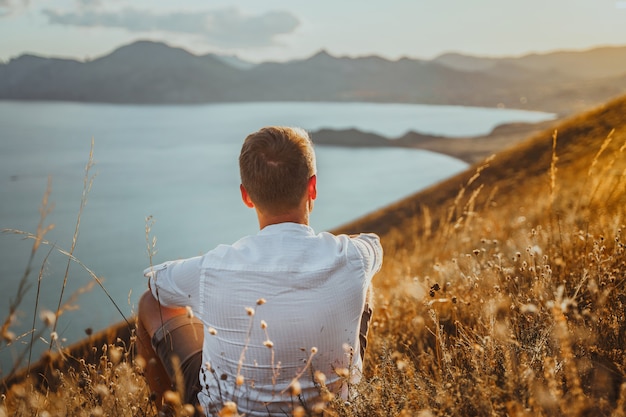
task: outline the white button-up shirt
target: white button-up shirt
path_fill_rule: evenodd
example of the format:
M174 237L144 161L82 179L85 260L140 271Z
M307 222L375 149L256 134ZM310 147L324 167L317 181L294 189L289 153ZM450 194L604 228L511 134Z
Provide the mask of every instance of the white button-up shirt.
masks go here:
M336 369L349 369L353 377L360 374L362 366L359 350L359 331L361 315L366 301L366 293L374 274L381 268L382 250L378 236L369 233L352 237L327 233L316 234L309 226L293 223L282 223L265 227L258 234L242 238L232 245L221 245L202 256L166 263L146 269L153 293L164 306L189 306L204 325L203 366L200 372L200 380L203 390L199 395L200 402L211 415L227 401L236 401L240 413L250 416L289 411L299 404L298 398L290 396L289 384L297 377L304 400L311 400L319 394L311 375L320 370L326 377L326 383L336 389L342 384Z

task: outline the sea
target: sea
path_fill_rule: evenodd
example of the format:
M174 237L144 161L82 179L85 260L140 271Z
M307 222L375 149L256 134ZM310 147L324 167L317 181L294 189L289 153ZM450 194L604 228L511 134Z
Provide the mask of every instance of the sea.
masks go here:
M150 264L202 254L221 243L229 243L258 230L257 216L240 201L237 159L241 144L246 135L268 125L300 126L310 132L322 129L357 129L395 139L410 131L453 137L484 135L500 124L511 122L536 122L555 118L552 114L522 110L405 104L278 102L187 105L123 105L58 102L38 102L0 101L0 230L0 324L10 317L14 343L0 342L0 379L16 365L24 366L30 355L34 362L54 338L53 351L84 338L88 330L97 331L134 315L138 298L147 286L141 271ZM400 148L352 148L317 145L318 195L310 222L315 231L330 230L467 169L467 163L443 154ZM36 232L43 215L42 229L49 228L33 257L27 279L23 281L35 241L27 236ZM56 338L42 318L55 311L60 303L64 310L56 325ZM20 282L25 282L23 295L19 295ZM32 352L27 348L34 341Z

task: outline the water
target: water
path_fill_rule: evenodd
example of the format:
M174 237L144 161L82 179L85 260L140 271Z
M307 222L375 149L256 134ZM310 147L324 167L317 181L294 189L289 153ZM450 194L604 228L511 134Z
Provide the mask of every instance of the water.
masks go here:
M123 318L112 303L116 303L126 317L132 315L139 295L147 286L140 272L149 264L145 230L147 215L154 218L151 236L158 238L154 262L200 254L220 243L228 243L257 230L256 216L240 202L237 158L242 140L247 134L269 124L300 126L308 130L355 128L396 138L410 130L449 136L485 134L498 124L513 121L540 121L553 117L544 113L444 106L355 103L256 103L183 106L136 106L38 102L0 102L0 227L35 232L48 176L52 182L50 199L55 205L46 222L56 226L45 238L66 250L71 246L85 179L85 168L93 139L95 164L88 175L93 181L81 219L75 256L100 277L113 302L98 285L70 303L74 309L60 317L57 332L65 345L83 337L85 328L100 329ZM310 223L317 231L328 230L386 205L465 169L467 164L447 156L424 151L388 148L353 149L317 146L318 198ZM12 329L21 339L8 348L0 344L0 376L8 372L17 355L29 341L33 318L37 329L45 327L34 312L37 277L42 274L39 309L56 310L68 259L54 250L43 263L50 246L44 246L39 250L30 279L31 288L19 308ZM33 242L6 232L0 236L0 318L3 322L25 267ZM94 281L82 267L72 263L63 302ZM45 343L39 342L36 352L40 352ZM49 329L42 336L49 341Z

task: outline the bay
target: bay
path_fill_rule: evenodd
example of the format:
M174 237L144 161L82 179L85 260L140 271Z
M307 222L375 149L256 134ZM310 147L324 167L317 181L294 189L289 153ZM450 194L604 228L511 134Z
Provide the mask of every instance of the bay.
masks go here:
M359 103L249 103L182 106L136 106L76 103L0 101L0 228L35 232L40 215L39 208L50 177L50 201L55 205L46 222L55 226L45 239L67 251L71 247L85 181L85 168L93 142L93 166L87 175L87 184L93 180L82 212L75 256L102 280L104 289L97 285L73 300L72 296L95 282L83 266L71 262L62 302L71 301L67 311L59 320L57 331L64 345L82 338L86 328L99 329L133 315L137 300L146 285L140 272L150 263L201 254L220 243L229 243L258 229L254 213L240 202L237 157L244 136L266 125L301 126L307 130L356 128L395 139L410 130L453 137L485 134L500 123L523 121L533 122L550 119L552 115L526 111L443 106ZM310 223L318 231L329 230L466 169L466 163L447 156L426 151L388 148L350 148L317 146L318 195ZM67 257L53 250L44 264L44 259L51 246L45 244L37 253L29 281L31 287L15 315L12 329L20 339L11 346L0 345L0 377L7 371L30 340L33 321L45 341L36 341L35 355L41 352L51 335L34 311L56 310L68 264ZM32 242L13 233L0 234L0 320L4 321L27 263ZM148 244L156 236L156 253L151 260L148 254ZM35 299L39 274L42 278L39 301ZM146 225L152 225L147 240Z

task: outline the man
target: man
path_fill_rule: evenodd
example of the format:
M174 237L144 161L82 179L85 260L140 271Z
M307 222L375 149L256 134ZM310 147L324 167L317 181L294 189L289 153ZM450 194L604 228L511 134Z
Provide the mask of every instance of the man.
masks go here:
M240 192L244 204L256 211L260 230L256 235L245 237L231 245L221 245L202 256L162 264L146 269L150 289L141 297L138 310L138 351L148 362L146 377L159 402L164 390L184 385L185 401L199 404L206 415L215 415L227 404L246 416L289 415L295 407L310 407L319 398L319 381L323 380L332 391L347 396L347 382L358 380L362 366L362 358L370 313L366 298L372 278L382 265L382 249L378 236L372 234L348 235L316 234L309 226L309 218L317 193L314 149L306 132L297 128L267 127L245 138L239 158L241 181Z

